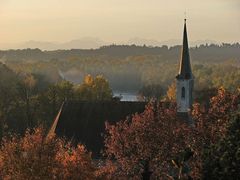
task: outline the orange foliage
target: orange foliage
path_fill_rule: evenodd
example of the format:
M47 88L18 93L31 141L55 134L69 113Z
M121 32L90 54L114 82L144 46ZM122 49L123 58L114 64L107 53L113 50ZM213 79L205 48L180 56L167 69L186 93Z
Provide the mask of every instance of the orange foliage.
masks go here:
M171 101L175 101L176 99L176 82L173 82L169 87L168 85L167 96L167 100Z
M32 133L28 130L23 138L18 138L17 136L13 136L3 139L2 144L0 151L0 175L1 179L59 179L95 179L95 169L92 163L91 158L91 154L87 153L83 146L79 145L75 148L72 147L64 141L60 139L54 137L48 138L46 141L42 128L36 128Z

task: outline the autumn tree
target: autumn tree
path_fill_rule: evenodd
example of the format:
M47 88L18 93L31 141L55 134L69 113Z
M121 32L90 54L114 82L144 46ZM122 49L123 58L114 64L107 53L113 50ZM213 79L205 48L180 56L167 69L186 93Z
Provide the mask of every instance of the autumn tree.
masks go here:
M105 140L106 146L106 153L109 159L114 159L118 168L113 176L117 174L122 176L139 178L143 170L143 163L148 159L154 177L164 177L166 178L170 176L171 167L170 162L181 152L192 145L194 140L191 136L192 129L186 122L179 120L176 116L176 107L167 107L162 104L155 105L150 103L142 114L136 114L129 118L114 125L106 125L108 135L107 135Z
M109 160L108 166L105 167L105 174L109 168L113 175L119 175L127 177L135 177L139 178L143 169L143 162L148 160L150 164L150 167L153 172L152 176L156 178L162 178L173 177L174 167L176 170L176 164L170 163L183 152L190 148L194 155L187 161L187 165L192 171L185 175L198 179L202 177L203 167L203 155L204 149L218 142L223 137L226 135L226 128L232 113L235 112L240 104L240 91L233 93L231 93L222 88L219 88L217 95L211 98L210 103L210 107L207 109L203 108L198 104L194 104L192 114L194 124L186 123L183 119L179 119L176 115L176 109L175 105L171 104L167 107L167 103L153 104L148 105L142 114L136 114L129 118L114 125L106 124L107 134L105 140L106 148L105 152ZM184 159L180 158L180 164L185 163ZM177 165L179 169L187 166ZM113 163L111 165L111 159Z
M209 108L201 107L200 104L194 104L194 106L192 114L193 114L196 125L199 127L199 132L201 129L202 138L205 138L205 141L208 142L207 144L215 143L221 138L225 135L227 125L229 122L233 113L237 111L238 107L240 104L240 90L236 90L233 94L222 87L220 87L217 91L217 92L216 96L213 96L210 100Z
M101 75L96 76L95 78L90 75L86 75L88 76L85 76L83 83L81 84L76 88L77 98L81 100L111 100L113 95L112 92L112 91L107 80Z
M176 82L173 82L169 87L168 85L168 89L166 95L166 99L170 101L172 101L176 100Z
M29 130L27 130L24 137L19 137L15 135L9 137L5 137L2 142L0 150L0 175L1 179L17 179L21 180L28 179L70 179L84 179L91 180L96 178L95 173L95 168L92 162L90 153L88 153L82 145L77 145L77 147L73 147L67 142L61 139L54 137L50 137L46 138L45 134L42 128L37 128L32 132Z

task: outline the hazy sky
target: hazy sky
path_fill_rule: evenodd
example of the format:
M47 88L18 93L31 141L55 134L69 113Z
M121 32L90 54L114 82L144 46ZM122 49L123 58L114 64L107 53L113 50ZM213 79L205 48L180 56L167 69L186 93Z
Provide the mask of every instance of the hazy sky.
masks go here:
M27 40L48 41L57 41L62 42L85 37L97 37L105 41L118 43L134 37L153 39L160 41L171 39L180 39L182 35L184 11L187 11L189 37L192 41L209 39L224 42L233 42L240 41L240 0L0 0L0 42L3 43L29 41Z

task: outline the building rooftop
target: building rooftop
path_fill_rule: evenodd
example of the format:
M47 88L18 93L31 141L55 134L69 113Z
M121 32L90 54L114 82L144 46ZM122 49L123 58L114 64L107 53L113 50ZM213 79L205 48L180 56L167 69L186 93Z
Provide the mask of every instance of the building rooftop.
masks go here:
M94 157L99 157L100 153L104 146L104 139L103 135L105 132L105 122L108 121L111 125L121 120L125 120L127 116L137 113L142 113L144 110L147 102L130 102L108 101L98 101L94 102L82 101L70 101L63 104L59 113L54 121L51 129L49 133L55 133L57 136L66 138L73 141L73 143L80 143L85 145L88 150L92 152Z

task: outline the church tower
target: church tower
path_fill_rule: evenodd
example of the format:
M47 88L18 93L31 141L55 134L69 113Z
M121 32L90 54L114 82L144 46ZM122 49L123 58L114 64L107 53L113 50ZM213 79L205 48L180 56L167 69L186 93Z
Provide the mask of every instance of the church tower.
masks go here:
M180 63L179 72L177 76L176 75L177 83L176 87L177 107L177 112L180 114L188 114L191 110L192 109L193 97L192 92L193 94L194 79L191 68L190 58L189 54L188 41L187 34L186 19L184 19L184 25L183 40L182 53Z

